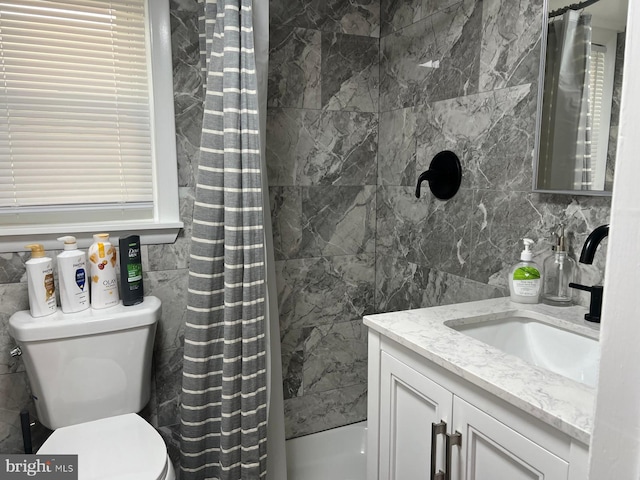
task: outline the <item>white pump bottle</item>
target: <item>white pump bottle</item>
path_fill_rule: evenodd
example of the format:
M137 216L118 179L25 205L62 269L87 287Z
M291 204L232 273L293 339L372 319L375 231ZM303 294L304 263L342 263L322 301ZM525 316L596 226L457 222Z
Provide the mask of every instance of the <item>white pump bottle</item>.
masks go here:
M508 279L511 299L514 302L532 304L539 303L542 284L541 268L532 260L533 256L531 248L534 243L532 239L523 238L524 249L521 253L521 261L514 266L510 271Z
M64 236L57 239L64 242L64 251L57 256L58 273L59 281L61 306L64 313L73 313L82 311L86 309L90 306L89 297L89 282L86 257L85 253L77 248L76 238L72 236Z

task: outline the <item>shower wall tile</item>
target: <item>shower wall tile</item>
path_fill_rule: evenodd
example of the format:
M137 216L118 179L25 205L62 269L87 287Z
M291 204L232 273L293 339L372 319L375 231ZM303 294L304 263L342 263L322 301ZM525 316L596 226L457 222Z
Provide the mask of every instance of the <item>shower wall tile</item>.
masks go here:
M299 255L302 238L302 195L301 191L303 187L284 186L286 187L269 187L270 195L274 248L275 260L281 260L295 258Z
M304 394L325 392L345 387L367 383L367 330L360 319L349 322L341 322L328 325L321 325L311 328L306 336L304 346L303 381L303 390Z
M285 400L285 438L292 438L333 428L365 420L367 411L367 384L362 384L293 398Z
M292 0L270 0L270 25L284 25L307 28L311 28L327 32L338 32L354 35L378 37L380 21L380 0L355 0L347 2L340 0L314 0L303 2Z
M148 271L175 270L184 269L189 267L189 255L190 241L192 229L193 209L195 194L195 187L179 187L180 218L182 219L184 226L180 231L176 240L173 244L148 245Z
M303 376L304 354L304 346L306 338L313 327L304 327L302 328L290 328L281 332L281 351L283 378L283 391L285 400L303 395Z
M270 186L287 185L376 185L376 153L378 141L378 128L377 115L373 113L270 108L267 115L267 169Z
M537 91L530 83L519 86L431 103L417 108L417 173L426 170L435 154L444 149L452 150L459 156L463 166L463 188L485 188L530 191L532 183L532 158L535 141L535 123ZM472 123L466 120L473 117Z
M24 453L22 441L20 418L20 411L24 408L29 408L32 412L34 408L31 398L27 375L23 372L0 375L0 398L2 398L2 405L0 409L0 451L5 454L18 453Z
M180 395L182 387L182 374L183 352L182 348L159 351L154 360L154 373L156 385L157 419L157 427L163 427L179 423L180 413Z
M472 227L468 221L469 213L473 199L473 192L469 190L460 190L453 201L443 202L426 193L419 199L415 198L412 187L379 187L378 194L376 252L377 256L401 256L409 262L432 267L461 276L466 276L469 268L468 264Z
M417 180L416 149L416 111L412 107L380 113L379 121L378 173L378 185L393 185L402 186L415 185Z
M289 330L356 320L369 313L373 313L374 281L374 256L369 254L276 261L276 270L281 332L282 337L289 335Z
M321 108L321 33L316 30L286 26L272 25L270 29L270 39L268 85L268 107Z
M405 27L423 18L422 13L422 4L423 0L381 0L381 20L381 37L384 37Z
M378 257L376 261L376 307L378 312L385 312L419 308L500 297L508 295L508 289L498 287L477 282L430 267L409 262L403 257L389 255Z
M480 67L480 81L479 88L481 92L537 81L540 62L540 46L543 21L543 0L482 0L483 25Z
M379 80L378 58L379 54L379 40L375 38L357 36L338 33L333 34L323 33L321 47L321 67L322 71L321 94L322 107L329 110L378 112Z
M380 108L382 112L438 100L476 93L478 89L480 50L480 32L481 12L474 0L464 0L381 39L380 70ZM440 62L432 66L419 66L426 62Z
M186 317L186 306L188 279L188 269L145 272L144 279L145 295L152 295L158 297L162 303L162 314L157 328L155 350L160 351L178 347L182 345L184 338L184 325Z
M26 270L25 263L28 259L27 251L23 252L0 253L0 284L9 284L21 282L26 282Z
M339 187L327 186L305 188L302 192L302 236L299 256L304 257L329 256L368 253L374 253L376 220L375 211L375 186L353 187Z

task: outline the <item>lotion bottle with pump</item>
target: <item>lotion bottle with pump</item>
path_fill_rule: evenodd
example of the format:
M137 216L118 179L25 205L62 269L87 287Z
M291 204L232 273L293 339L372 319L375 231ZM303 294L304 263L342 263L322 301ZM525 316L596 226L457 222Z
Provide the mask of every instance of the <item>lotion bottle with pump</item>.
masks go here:
M116 272L117 253L115 248L109 241L109 233L93 234L94 242L88 250L91 281L91 307L95 309L101 309L118 305L119 301L119 295Z
M41 317L55 313L57 309L52 259L46 256L43 245L39 244L31 244L24 247L31 250L31 259L26 262L29 302L31 315L34 317Z
M90 306L88 276L86 261L86 254L77 248L76 238L72 236L64 236L57 239L64 243L64 251L57 256L58 273L59 281L61 306L64 313L73 313L82 311L86 309Z
M572 290L568 284L573 281L577 267L575 262L569 255L567 251L564 232L564 227L561 223L558 228L558 233L555 234L556 238L556 243L554 251L543 261L543 288L542 299L544 303L557 306L569 306L572 302Z
M523 239L524 249L521 253L521 261L514 266L510 271L508 279L511 299L513 302L522 303L534 304L539 302L542 285L541 270L539 266L532 260L533 256L531 248L534 242L530 239Z

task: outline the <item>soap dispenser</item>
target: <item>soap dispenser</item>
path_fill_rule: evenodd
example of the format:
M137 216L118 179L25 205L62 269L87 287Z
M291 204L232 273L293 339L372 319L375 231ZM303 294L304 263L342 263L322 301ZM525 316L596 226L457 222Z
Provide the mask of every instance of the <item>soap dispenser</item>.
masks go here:
M524 249L521 253L520 262L515 265L510 271L508 280L511 300L518 303L534 304L539 302L542 286L541 269L533 260L533 254L531 248L534 243L531 239L523 238Z
M572 304L572 292L569 284L573 281L577 266L575 261L569 256L566 245L564 225L560 224L555 235L556 238L554 252L546 258L543 264L543 290L542 301L548 304L558 306L568 306Z

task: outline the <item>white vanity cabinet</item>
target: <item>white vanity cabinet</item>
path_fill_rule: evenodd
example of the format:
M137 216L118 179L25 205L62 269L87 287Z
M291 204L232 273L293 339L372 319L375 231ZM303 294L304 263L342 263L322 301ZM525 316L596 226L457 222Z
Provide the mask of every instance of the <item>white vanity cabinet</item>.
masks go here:
M452 480L586 480L587 459L586 446L448 371L374 331L369 331L368 480L431 480L435 472L435 479ZM447 462L447 442L450 457ZM448 473L439 475L440 470Z

